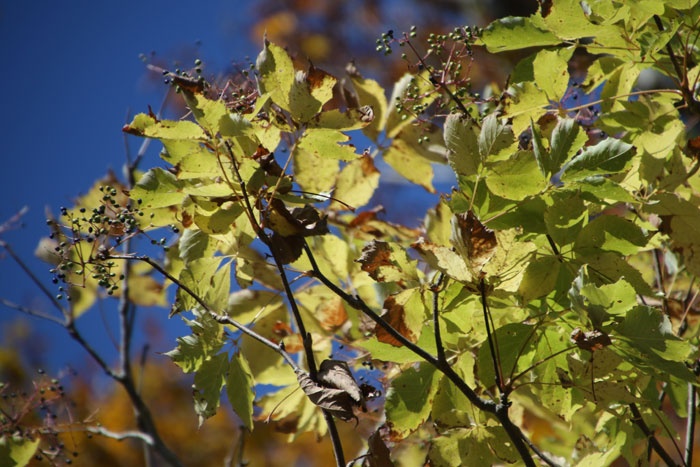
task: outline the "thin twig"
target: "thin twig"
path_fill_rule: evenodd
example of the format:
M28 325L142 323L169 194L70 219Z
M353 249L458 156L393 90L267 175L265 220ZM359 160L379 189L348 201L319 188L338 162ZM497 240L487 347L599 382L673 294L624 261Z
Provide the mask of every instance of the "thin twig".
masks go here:
M439 293L441 289L441 286L445 276L444 273L440 273L437 282L433 287L433 321L437 353L437 359L442 362L446 362L446 358L441 336L439 320Z
M695 435L696 405L696 390L694 385L691 382L687 383L688 391L687 411L688 415L686 423L685 452L685 464L688 466L692 466L693 451Z
M496 384L500 392L503 393L506 391L503 383L501 366L496 354L496 350L493 341L493 337L491 329L489 316L487 308L484 279L482 278L480 282L480 291L482 304L482 308L484 317L487 335L487 339L492 359L492 362L494 369Z
M148 264L161 274L171 281L189 295L206 311L219 323L231 325L250 337L265 345L281 355L288 364L294 369L298 369L298 366L291 357L280 345L275 343L228 316L219 314L215 311L197 294L167 271L160 265L149 257L142 255L125 256L116 254L118 255L109 255L109 258L144 262Z
M16 310L29 315L39 318L51 321L58 324L62 326L64 325L64 321L54 316L35 310L14 303L7 300L3 298L0 298L0 304Z
M127 439L138 439L149 446L153 446L154 444L153 438L149 434L138 431L132 431L118 432L112 431L100 426L95 427L85 427L84 430L88 432L100 435L120 441Z
M54 306L67 318L69 314L67 310L60 304L56 298L34 274L28 266L24 262L14 251L9 244L2 240L0 240L0 247L3 247L8 253L42 292L46 295Z
M637 407L633 402L629 406L633 415L632 420L640 429L648 439L650 445L654 451L656 451L659 456L668 466L676 466L678 465L663 447L656 438L644 421Z

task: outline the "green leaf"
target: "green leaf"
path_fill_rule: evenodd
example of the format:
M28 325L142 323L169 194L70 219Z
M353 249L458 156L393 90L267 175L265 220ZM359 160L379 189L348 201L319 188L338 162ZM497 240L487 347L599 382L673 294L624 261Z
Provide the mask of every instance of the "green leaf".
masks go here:
M647 245L648 237L645 231L635 225L630 221L615 215L601 215L590 222L579 233L575 244L575 248L598 248L602 250L615 251L625 256L634 254L644 249Z
M503 377L507 381L510 376L515 374L518 367L518 361L528 350L525 349L534 345L534 334L532 325L517 323L509 323L496 330L494 340L497 344L498 353L496 354L501 356L499 361ZM477 363L478 361L478 374L479 380L483 386L487 388L496 384L493 361L488 343L484 342L479 349Z
M607 138L593 146L589 146L580 154L572 159L564 169L562 176L562 181L573 181L582 179L592 175L601 174L613 173L622 171L635 153L633 146L620 140L613 138Z
M460 467L466 465L494 465L504 463L515 463L521 458L510 442L507 434L502 427L477 425L466 428L459 428L447 431L433 440L429 453L430 465L437 467Z
M222 326L204 311L195 310L195 319L192 320L184 319L185 323L192 329L192 334L187 336L177 338L178 347L164 354L171 358L175 364L181 367L184 372L189 373L199 370L206 358L214 355L220 350L223 345L222 336Z
M345 113L341 113L338 109L334 109L322 112L308 122L307 128L318 128L340 130L347 131L365 128L372 123L377 118L370 106L363 106L365 107L348 109Z
M493 21L488 27L483 30L481 39L489 52L500 52L531 47L555 45L561 42L553 33L535 25L531 18L516 17L510 16Z
M383 89L377 81L363 77L358 73L350 73L350 77L358 97L360 106L370 105L374 113L374 119L371 124L363 129L363 132L371 139L376 141L379 134L384 128L386 122L387 112L387 100Z
M329 192L335 183L336 178L339 171L339 161L335 159L326 157L298 144L293 153L293 168L297 184L305 191L312 193L322 193Z
M587 139L587 136L574 119L566 118L560 119L552 133L549 166L550 173L554 174L558 172L562 165L568 160L583 146Z
M490 164L486 173L486 184L491 192L506 199L523 200L529 196L537 194L546 188L547 182L539 168L535 157L532 151L525 151L521 150L514 154L510 159Z
M545 177L549 174L551 174L550 161L546 150L542 143L541 136L538 128L531 119L530 124L530 128L532 135L533 152L538 166Z
M546 256L530 262L525 270L523 277L518 289L518 294L522 297L522 301L526 304L532 300L538 298L548 295L555 287L561 266L561 262L556 257L550 256Z
M215 241L206 233L199 230L186 229L183 233L179 240L179 256L186 266L190 262L213 254L216 249Z
M333 200L328 208L335 210L344 210L349 209L343 203L348 205L354 209L367 205L379 184L380 173L376 168L372 158L366 154L360 158L350 162L343 168L338 177L336 187L333 193L333 197L341 202Z
M613 349L632 363L643 368L654 369L661 375L671 375L685 381L696 382L696 378L684 363L696 349L688 342L676 336L667 317L653 307L637 306L628 313L625 319L616 329L619 341Z
M153 117L145 114L137 114L131 124L124 127L124 131L128 133L152 138L176 140L205 140L206 136L201 127L193 122L184 120L178 121L161 120L157 122Z
M271 291L244 289L232 293L228 298L227 315L243 324L247 324L264 317L268 314L284 306L281 298L279 294Z
M449 164L457 174L468 176L478 173L482 159L480 155L476 129L471 119L463 117L459 114L450 114L445 121L444 130L444 136L445 144L449 151L447 156Z
M517 146L511 127L500 122L495 113L492 113L483 120L481 130L478 139L479 152L481 156L481 160L485 161L492 156L498 156L495 158L500 159L510 156L517 150Z
M438 382L441 376L432 365L422 363L416 368L409 368L393 380L387 393L385 407L387 424L390 430L390 438L395 441L403 439L419 428L429 417L432 406L433 399L438 388Z
M254 389L255 383L253 376L246 359L239 352L231 358L226 381L227 396L235 412L247 428L251 431L253 430L253 402L255 398L255 393Z
M573 52L573 48L567 48L551 51L547 50L543 50L539 52L533 62L534 76L534 80L537 85L547 96L550 100L558 103L564 96L568 87L569 76L567 63Z
M460 282L466 283L471 282L472 276L463 258L458 254L447 247L425 242L422 238L411 245L429 265L432 268L443 272L453 279Z
M269 93L274 103L286 110L291 110L290 101L290 93L294 84L295 74L293 64L291 59L285 50L265 39L263 49L258 56L256 67L260 74L259 85L261 94Z
M229 365L227 353L221 353L209 358L203 362L195 374L193 390L194 405L195 411L199 417L199 425L200 427L206 419L214 415L220 404L221 391L225 383Z
M552 204L546 210L544 214L544 220L549 234L559 246L563 246L574 242L579 232L587 219L588 211L584 203L580 194L573 192L555 192L552 196Z
M38 448L41 440L37 435L33 440L19 436L15 436L8 434L4 434L0 439L0 465L7 467L22 467L28 465Z
M399 363L406 363L423 362L422 358L406 347L397 347L388 343L380 342L375 336L367 340L356 342L357 346L367 351L376 359ZM436 354L436 347L434 333L431 326L426 325L416 344L426 351L432 354Z
M355 146L351 144L346 144L351 138L337 130L323 129L309 129L304 134L297 142L297 150L311 153L319 157L347 161L360 157L360 154L355 153Z
M179 278L180 283L186 286L199 297L206 298L213 284L213 279L220 264L222 257L204 257L191 261L181 272ZM177 293L177 301L180 310L189 310L195 308L198 304L195 299L188 294L185 290L180 287Z
M181 204L186 195L182 191L185 183L176 179L175 175L161 168L155 168L150 170L140 178L130 193L130 197L135 200L141 199L143 207L154 208L164 207Z
M549 105L549 100L546 94L542 91L532 82L514 83L506 92L506 99L504 107L504 116L512 118L512 130L515 135L519 135L530 125L530 120L537 121L539 117L545 114Z
M424 143L418 143L418 139L421 135L426 136L433 140L438 140L439 130L436 126L426 126L424 134L420 127L411 125L404 128L392 141L391 146L383 153L383 159L398 173L410 181L423 187L431 193L436 193L432 185L433 171L431 162L445 162L440 153L444 153L444 146Z

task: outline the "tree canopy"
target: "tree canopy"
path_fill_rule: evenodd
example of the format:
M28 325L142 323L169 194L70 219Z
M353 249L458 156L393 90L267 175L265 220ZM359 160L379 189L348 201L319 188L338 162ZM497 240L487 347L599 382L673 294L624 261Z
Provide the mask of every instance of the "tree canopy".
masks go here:
M193 375L192 406L203 428L218 411L233 410L241 424L240 438L255 437L263 423L275 424L294 443L308 431L332 447L335 463L370 465L609 465L618 460L692 466L699 363L696 277L700 272L700 138L697 134L700 7L692 0L614 2L554 0L527 17L504 16L485 27L460 26L445 34L388 31L376 40L378 54L402 54L407 70L389 89L363 74L361 62L349 64L344 77L334 75L267 39L251 69L223 80L205 79L198 62L191 70L159 70L188 111L180 120L166 120L149 108L123 127L124 133L158 141L163 165L142 172L139 157L128 161L125 180L109 174L58 217L46 219L51 232L37 250L50 264L57 292L44 287L59 313L49 314L15 305L20 311L55 321L84 346L100 367L125 389L136 416L136 436L166 464L181 465L183 453L160 437L157 419L137 390L129 341L135 307L162 306L192 329L166 354L181 371ZM381 185L383 163L420 190L435 194L434 170L449 171L455 182L417 227L385 220L372 198ZM105 294L119 300L121 362L113 367L90 348L74 325ZM45 425L31 425L27 412L4 414L0 456L24 466L34 455L52 458ZM470 76L480 64L475 51L491 54L524 53L505 79L477 90ZM74 429L110 435L110 429L77 422ZM366 441L350 440L353 423ZM244 442L236 454L245 459Z

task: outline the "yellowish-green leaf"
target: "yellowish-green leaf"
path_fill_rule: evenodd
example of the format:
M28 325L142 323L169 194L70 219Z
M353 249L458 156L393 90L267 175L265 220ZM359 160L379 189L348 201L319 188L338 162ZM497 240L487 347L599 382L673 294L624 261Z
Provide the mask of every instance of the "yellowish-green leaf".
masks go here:
M152 138L165 139L180 139L205 140L206 136L202 128L193 122L189 121L176 121L162 120L157 122L153 117L145 114L137 114L131 124L124 127L124 131L129 133Z
M348 205L353 209L359 208L367 204L370 200L379 183L380 173L376 168L372 159L369 155L365 155L360 158L350 162L341 171L332 197L342 202L333 200L329 207L332 210L346 210Z
M449 151L447 156L450 166L457 174L467 176L478 173L482 159L480 155L479 146L477 140L477 130L471 119L463 117L458 114L450 114L445 121L444 130L444 134L445 144Z
M260 73L260 77L259 84L261 93L269 93L274 103L286 110L291 110L290 103L290 93L294 84L295 76L293 64L291 59L285 50L280 47L265 40L263 49L258 56L257 61L257 68Z
M374 80L368 78L364 78L358 73L351 73L350 77L356 92L359 100L359 104L363 106L368 105L372 108L374 115L374 119L370 125L364 128L363 132L371 139L376 141L378 135L384 128L386 122L387 110L387 101L382 87Z
M340 131L327 129L313 129L306 132L297 143L297 150L308 152L320 157L331 159L349 161L361 156L355 152L355 146L347 143L351 138Z
M231 358L226 379L226 387L227 395L232 407L245 426L251 431L253 430L253 402L255 398L255 393L254 389L255 383L253 376L246 359L239 352Z
M536 160L532 151L528 151L520 150L508 160L495 163L489 166L486 175L486 184L491 192L506 199L523 200L529 196L534 195L546 188L547 184L547 180L543 175L539 168Z

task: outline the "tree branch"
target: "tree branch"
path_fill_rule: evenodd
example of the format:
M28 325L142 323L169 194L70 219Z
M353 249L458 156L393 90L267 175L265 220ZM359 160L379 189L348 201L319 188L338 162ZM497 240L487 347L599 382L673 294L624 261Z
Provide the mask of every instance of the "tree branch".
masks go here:
M246 188L245 182L240 174L235 156L228 142L225 145L231 159L235 173L241 188L241 192L248 212L248 216L253 224L253 227L261 241L268 247L280 275L286 295L292 311L297 327L302 338L309 374L312 381L317 381L317 369L313 352L311 335L307 332L304 324L282 263L267 233L257 223ZM328 427L336 461L338 467L342 467L346 464L341 441L332 414L327 410L321 409Z
M148 264L161 274L170 280L190 296L219 323L231 325L250 337L265 345L281 355L286 362L294 369L298 369L298 365L294 361L290 355L279 345L261 335L235 320L227 316L219 314L215 311L198 295L172 275L165 270L162 266L147 256L143 255L134 255L130 256L109 254L107 258L114 259L118 259L144 262Z
M629 406L633 415L632 420L640 429L648 439L650 445L654 451L656 451L659 456L668 466L676 466L678 465L663 447L656 438L644 421L637 407L633 402Z
M441 337L441 333L439 323L439 305L438 301L442 283L445 277L444 273L440 273L437 283L433 287L433 321L436 345L437 353L437 359L441 362L446 363L446 358L445 353Z

